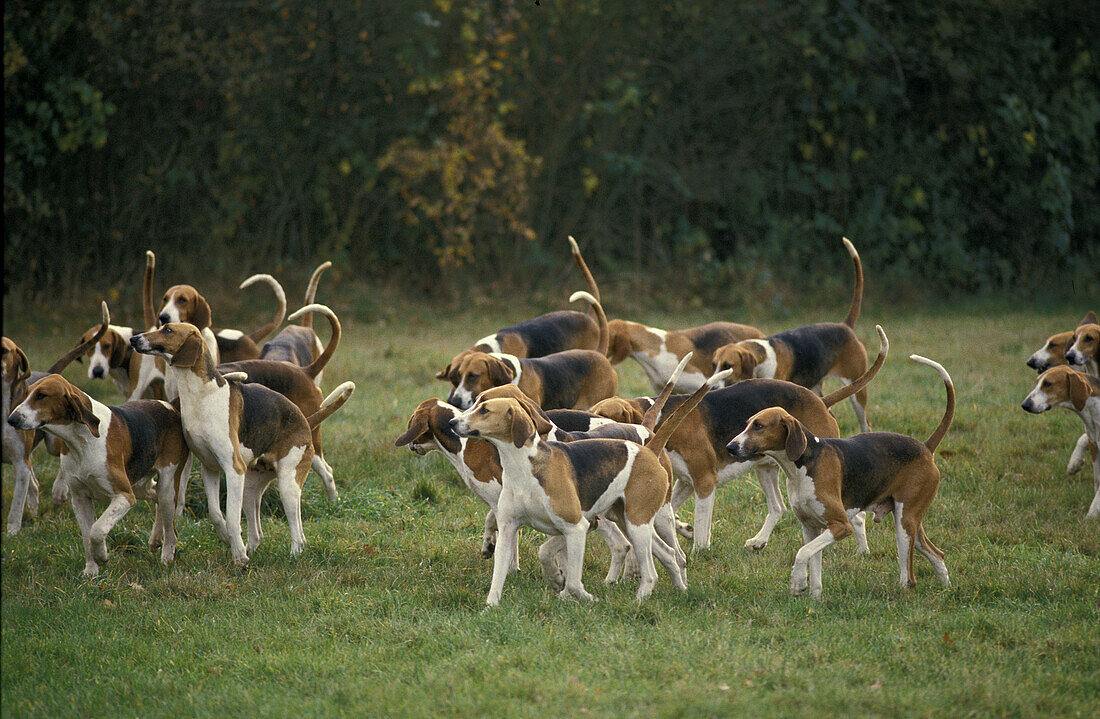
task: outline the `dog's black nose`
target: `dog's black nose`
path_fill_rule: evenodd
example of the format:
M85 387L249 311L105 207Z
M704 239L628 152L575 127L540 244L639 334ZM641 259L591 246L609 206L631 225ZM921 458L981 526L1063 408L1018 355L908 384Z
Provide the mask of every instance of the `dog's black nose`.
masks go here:
M17 417L13 414L7 418L7 423L11 426L15 428L19 428L19 421Z
M135 335L130 338L129 343L135 350L139 348L140 335Z
M1040 366L1038 361L1034 358L1029 358L1026 363L1029 368L1036 370L1040 370Z
M93 368L92 373L93 378L102 378L104 375L104 371L102 367L98 367Z
M166 313L161 313L158 317L158 321L160 325L168 323L170 319L169 315Z

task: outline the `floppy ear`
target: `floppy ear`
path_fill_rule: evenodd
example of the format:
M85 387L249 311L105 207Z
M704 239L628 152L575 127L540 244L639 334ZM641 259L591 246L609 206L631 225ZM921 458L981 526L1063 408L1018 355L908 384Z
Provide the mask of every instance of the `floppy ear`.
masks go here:
M212 326L212 313L209 305L203 297L196 292L194 316L191 319L190 323L201 329Z
M428 421L428 414L418 409L411 417L407 431L395 440L395 446L399 447L407 445L414 439L424 433L429 428Z
M448 381L450 380L450 376L452 369L451 363L448 363L443 370L440 371L435 374L435 378L439 380Z
M741 374L742 378L747 379L753 378L755 368L757 364L756 358L750 352L742 350L738 350L741 358Z
M610 364L614 365L622 362L631 354L632 346L626 334L620 330L611 331L609 339L608 356Z
M538 404L528 397L524 396L518 400L524 408L533 425L533 430L540 436L550 432L553 428L553 425L549 418Z
M93 414L90 400L87 395L75 389L68 390L68 401L73 411L75 418L87 426L93 437L100 438L100 419Z
M15 351L17 359L16 362L16 377L13 383L14 384L24 381L30 376L29 360L24 352L16 346Z
M180 347L173 355L170 364L177 367L185 367L194 366L201 358L204 345L201 335L197 332L192 332Z
M127 351L130 347L128 342L123 341L120 336L116 335L112 339L112 348L111 355L109 359L109 364L113 367L124 367Z
M1089 386L1085 376L1081 373L1073 371L1066 375L1069 398L1075 410L1080 411L1084 409L1085 403L1089 397Z
M491 382L496 386L512 383L511 382L515 375L514 369L507 363L496 358L492 358L488 365L488 374Z
M525 412L516 412L513 407L509 407L507 417L511 423L512 442L517 449L523 446L535 435L534 425Z
M807 439L802 426L797 420L789 416L784 418L783 422L788 432L785 448L785 452L790 460L795 462L799 460L805 452L807 447Z
M1078 326L1089 324L1100 324L1100 320L1094 311L1089 311L1080 322Z

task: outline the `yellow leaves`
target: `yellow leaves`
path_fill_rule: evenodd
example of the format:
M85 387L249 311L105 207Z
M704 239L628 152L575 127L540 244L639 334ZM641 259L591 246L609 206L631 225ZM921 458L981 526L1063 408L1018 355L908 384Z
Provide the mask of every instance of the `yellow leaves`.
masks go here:
M814 146L810 143L799 143L798 146L804 160L809 161L813 159L815 151Z
M852 162L860 162L868 157L868 152L862 148L857 148L852 151L851 156Z
M1032 131L1025 131L1022 136L1026 144L1032 147L1036 146L1037 142L1035 133Z
M582 186L586 196L591 197L599 186L599 179L590 168L584 167L586 168L582 168Z
M351 162L347 158L343 158L339 163L338 168L341 174L345 176L350 175L352 168Z

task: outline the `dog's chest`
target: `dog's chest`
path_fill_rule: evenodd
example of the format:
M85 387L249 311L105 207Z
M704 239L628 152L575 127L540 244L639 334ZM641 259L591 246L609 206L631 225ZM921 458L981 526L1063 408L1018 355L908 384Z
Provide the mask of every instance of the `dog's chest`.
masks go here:
M211 391L205 391L191 387L189 379L179 379L181 419L184 434L188 445L205 464L217 463L216 458L224 448L233 446L230 436L229 408L230 390L228 383Z
M796 515L804 524L819 525L824 526L823 518L825 507L817 495L814 481L809 475L807 467L799 467L789 462L780 462L787 476L787 483L788 499L792 509Z
M108 440L111 415L106 406L95 403L92 411L100 421L101 432L98 438L90 436L77 441L67 441L70 450L61 456L62 472L68 477L71 484L78 484L95 498L109 500L114 494L108 474Z

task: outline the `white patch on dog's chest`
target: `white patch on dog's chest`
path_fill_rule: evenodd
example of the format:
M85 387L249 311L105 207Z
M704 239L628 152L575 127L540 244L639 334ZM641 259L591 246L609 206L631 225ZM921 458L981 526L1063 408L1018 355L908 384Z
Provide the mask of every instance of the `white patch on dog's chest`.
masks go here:
M771 343L767 340L755 339L748 340L763 348L765 354L765 359L754 368L753 377L769 379L774 378L777 368L777 360L775 350Z
M168 374L176 378L180 394L181 420L187 444L206 466L222 466L218 456L228 451L231 455L233 442L229 435L229 413L230 385L227 383L219 387L212 382L204 382L189 371L173 369Z
M61 456L62 470L71 483L75 483L85 488L93 498L109 501L114 493L107 473L107 441L112 413L107 406L92 399L92 412L99 421L99 438L94 437L85 429L80 436L82 441L66 440L70 450ZM141 478L129 478L132 484Z
M809 521L823 525L824 505L816 495L814 481L810 476L806 467L798 467L784 456L775 457L787 476L787 488L790 505L795 514L804 522Z

